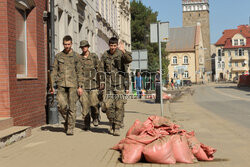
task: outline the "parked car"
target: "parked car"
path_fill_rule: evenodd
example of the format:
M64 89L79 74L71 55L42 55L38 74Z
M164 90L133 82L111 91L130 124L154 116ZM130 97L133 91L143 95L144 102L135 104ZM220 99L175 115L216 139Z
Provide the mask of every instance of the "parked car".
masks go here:
M183 80L183 85L186 86L192 86L192 84L191 80Z
M240 78L236 76L233 78L233 82L236 83L237 83L239 79Z

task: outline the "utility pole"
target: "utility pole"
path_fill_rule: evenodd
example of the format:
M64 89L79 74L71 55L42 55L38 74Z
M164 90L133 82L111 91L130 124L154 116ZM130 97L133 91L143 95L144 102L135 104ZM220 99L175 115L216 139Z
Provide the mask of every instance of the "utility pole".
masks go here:
M158 43L159 51L159 62L160 70L160 94L161 112L161 116L163 116L163 112L164 108L163 107L162 90L162 63L161 46L161 42L166 42L167 37L168 39L169 31L169 22L163 22L157 21L157 23L154 23L150 24L150 39L151 43Z
M158 21L157 24L157 35L159 51L159 57L160 73L160 94L161 110L161 116L163 116L163 106L162 91L162 58L161 47L160 32L160 21Z

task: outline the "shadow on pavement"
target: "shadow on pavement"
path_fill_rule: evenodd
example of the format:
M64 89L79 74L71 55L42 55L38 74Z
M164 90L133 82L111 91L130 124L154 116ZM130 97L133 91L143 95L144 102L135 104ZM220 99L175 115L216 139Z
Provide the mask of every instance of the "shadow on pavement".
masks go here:
M45 131L58 132L63 132L64 134L64 128L60 127L46 126L40 128L42 129L40 130Z
M250 87L242 87L238 88L237 86L217 86L214 88L219 89L234 89L242 91L250 92Z
M151 116L153 114L149 114L135 111L125 111L125 113L134 114L135 113L143 115L147 115Z
M90 130L91 132L96 133L105 133L109 134L108 126L107 128L105 128L91 127Z
M101 128L97 126L98 127L95 127L91 124L90 130L88 131L95 133L109 133L108 128L109 127L105 128ZM83 129L83 125L84 121L82 120L76 120L76 128ZM107 125L108 127L109 123L110 122L99 122L99 125Z

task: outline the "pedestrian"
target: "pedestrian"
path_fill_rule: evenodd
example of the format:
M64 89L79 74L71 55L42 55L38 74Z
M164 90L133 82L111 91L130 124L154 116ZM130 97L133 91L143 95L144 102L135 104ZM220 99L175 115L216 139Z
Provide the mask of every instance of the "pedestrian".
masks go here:
M181 81L178 77L176 81L177 89L181 88L180 87Z
M98 91L99 86L98 77L97 79L98 68L100 64L100 61L98 57L95 53L91 53L89 50L90 45L89 45L88 41L84 40L83 39L80 43L80 47L82 50L82 52L79 57L82 67L82 77L84 85L82 96L81 95L80 100L82 107L82 117L84 121L83 130L90 130L91 117L92 117L94 126L98 126L99 122L99 107L98 109L99 101L98 97L99 89Z
M110 133L114 135L115 136L119 136L120 134L120 130L124 116L123 111L124 113L124 105L125 101L123 97L124 97L124 91L129 92L129 90L125 90L124 83L126 69L125 65L130 63L132 62L132 58L131 53L126 51L123 43L120 43L119 48L118 45L118 40L116 37L112 37L109 41L109 50L105 51L101 58L101 71L105 72L106 74L105 82L102 80L101 84L100 89L104 89L105 87L105 94L110 96L105 96L104 99L104 103L106 110L106 114L109 120L110 124L110 130L109 128Z
M156 96L155 103L160 103L161 101L161 92L160 77L160 71L158 68L155 78L155 82L156 92Z
M63 42L64 50L56 55L55 58L53 66L53 70L51 75L52 85L56 84L58 88L57 89L57 96L56 96L58 103L58 110L61 114L64 120L65 120L64 124L64 128L67 135L73 135L74 131L76 116L76 102L78 99L78 95L81 95L83 86L80 80L81 69L81 65L78 59L79 55L79 54L72 50L72 40L71 36L68 35L63 38ZM54 88L49 92L53 93L55 92Z
M172 77L171 79L171 85L172 91L174 88L174 81Z
M137 96L140 100L141 99L142 93L143 82L140 72L137 72L137 74L135 78L135 86L137 94Z

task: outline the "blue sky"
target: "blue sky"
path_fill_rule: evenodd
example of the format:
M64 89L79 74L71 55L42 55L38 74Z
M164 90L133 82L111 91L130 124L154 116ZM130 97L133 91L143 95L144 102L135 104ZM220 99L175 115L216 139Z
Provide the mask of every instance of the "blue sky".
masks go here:
M245 24L249 24L250 10L250 0L210 0L210 29L211 43L215 43L221 36L223 31L227 29L237 28L238 25ZM158 11L158 20L165 21L170 21L170 27L182 27L182 0L141 0L145 6L150 6L153 11Z

